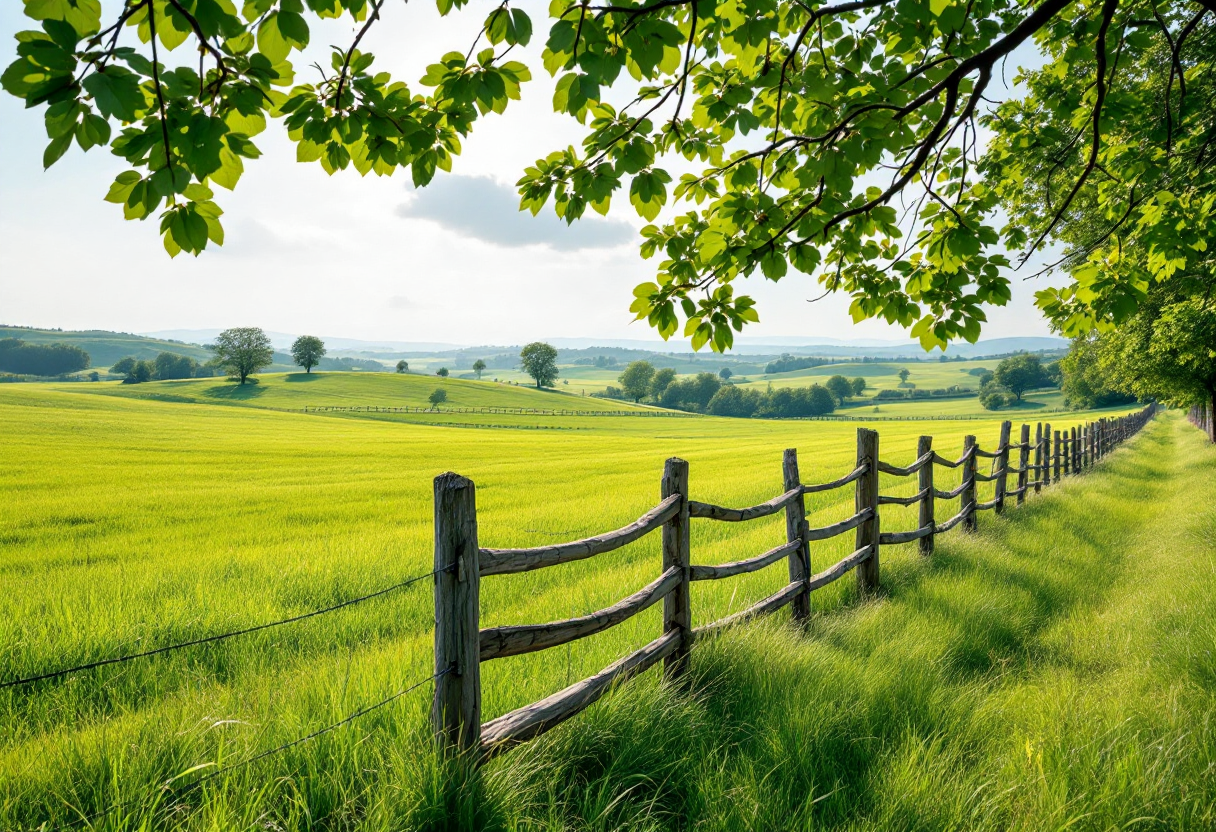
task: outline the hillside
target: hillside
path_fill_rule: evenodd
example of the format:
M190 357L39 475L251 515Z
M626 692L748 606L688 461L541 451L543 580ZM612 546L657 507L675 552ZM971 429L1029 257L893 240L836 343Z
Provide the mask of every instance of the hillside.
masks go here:
M165 340L124 333L96 330L77 331L69 330L49 330L0 325L0 338L17 338L30 343L64 343L81 348L90 354L93 368L105 370L124 357L131 356L141 359L153 359L161 352L169 352L192 357L201 363L211 359L211 353L199 345L170 340Z
M263 373L244 385L228 379L216 378L155 382L136 385L107 384L86 386L84 392L168 402L242 405L267 408L298 409L332 406L429 407L428 396L439 387L447 392L448 400L442 407L487 407L592 410L631 410L642 409L629 403L582 396L557 390L537 390L528 386L410 374L380 373L310 373Z

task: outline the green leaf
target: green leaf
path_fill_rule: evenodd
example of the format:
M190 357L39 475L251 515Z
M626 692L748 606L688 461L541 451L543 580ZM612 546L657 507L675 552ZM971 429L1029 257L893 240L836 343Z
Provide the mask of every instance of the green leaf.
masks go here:
M74 134L69 132L59 137L52 139L45 150L43 156L43 161L44 169L47 169L55 163L58 159L62 157L70 145Z
M146 101L140 86L140 77L123 67L111 65L104 70L92 73L84 79L83 86L92 96L97 107L103 116L112 117L128 123L136 120L139 112L144 108Z

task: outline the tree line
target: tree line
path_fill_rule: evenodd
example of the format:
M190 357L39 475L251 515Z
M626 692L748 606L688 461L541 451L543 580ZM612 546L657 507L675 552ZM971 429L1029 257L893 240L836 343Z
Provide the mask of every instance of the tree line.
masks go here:
M91 363L91 357L86 351L78 347L62 343L42 344L31 344L16 338L0 339L0 371L20 375L47 376L59 376L87 369Z

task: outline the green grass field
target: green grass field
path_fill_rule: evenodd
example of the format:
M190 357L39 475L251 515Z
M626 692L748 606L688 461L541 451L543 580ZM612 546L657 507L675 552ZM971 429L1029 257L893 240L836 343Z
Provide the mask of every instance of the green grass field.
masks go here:
M85 386L82 392L175 403L247 405L256 407L301 410L305 408L330 406L429 407L428 397L436 389L445 389L448 399L441 407L519 407L541 409L595 410L627 410L640 409L630 403L579 395L558 389L539 390L529 386L408 374L386 373L317 372L260 375L244 385L222 378L197 379L128 385L112 383Z
M694 651L697 685L685 691L644 677L552 734L488 767L479 795L460 791L429 751L426 687L341 729L224 776L178 799L178 788L213 769L307 734L430 674L432 604L428 582L339 612L254 635L0 693L0 829L57 828L117 804L125 807L78 829L436 829L456 798L467 828L506 829L978 829L1107 828L1145 816L1142 828L1211 829L1213 822L1213 616L1216 456L1181 419L1167 418L1095 471L994 522L986 514L974 541L948 535L929 564L905 546L884 551L884 597L860 604L848 579L815 594L816 616L807 636L773 624L741 631ZM448 413L440 425L380 416L307 415L266 409L301 407L316 388L340 403L374 393L403 402L418 391L414 377L322 373L315 382L268 376L244 399L216 380L140 385L10 385L0 389L0 543L0 681L303 613L431 569L431 478L448 469L477 482L481 545L522 546L575 538L623 525L657 502L663 459L676 454L690 460L692 497L734 506L755 503L781 491L781 449L799 447L805 481L829 480L853 468L855 424L701 418L498 417L498 427L546 426L559 431L480 430ZM657 535L603 557L525 575L488 578L482 585L482 626L550 620L602 608L659 574ZM549 694L652 639L660 629L654 607L615 629L555 651L500 660L483 667L485 719ZM693 562L716 563L753 555L785 539L778 517L746 524L694 525ZM918 433L932 433L942 454L956 453L966 432L995 445L999 417L988 422L879 423L885 460L910 462ZM693 588L694 625L736 611L785 584L783 566ZM819 526L853 513L848 490L808 497L810 522ZM448 380L449 395L553 397L569 408L579 397ZM852 550L848 536L812 546L817 569ZM884 528L911 528L915 518L884 511ZM915 486L885 482L884 493L910 494ZM1197 569L1175 569L1180 550Z

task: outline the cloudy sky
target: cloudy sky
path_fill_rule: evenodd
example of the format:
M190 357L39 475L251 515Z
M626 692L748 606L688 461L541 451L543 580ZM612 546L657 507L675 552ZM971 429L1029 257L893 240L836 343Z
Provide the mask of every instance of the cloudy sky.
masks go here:
M504 115L481 120L449 173L416 193L405 170L392 178L362 177L352 170L330 177L316 164L301 165L276 121L256 139L264 158L248 164L236 191L216 195L225 213L226 245L197 257L165 255L154 220L128 223L102 196L125 164L102 148L83 155L76 146L48 172L40 168L46 139L40 109L24 110L20 102L0 91L0 323L139 331L256 325L275 330L370 339L512 344L544 337L652 338L654 333L627 312L633 286L653 276L653 265L637 254L636 229L643 224L622 198L607 218L591 217L568 228L548 211L536 218L520 213L513 183L534 159L579 140L579 125L551 111L552 81L539 64L539 36L524 58L536 75ZM448 50L466 50L485 13L484 2L441 20L430 2L391 2L363 45L378 56L376 66L414 85L427 66ZM753 277L738 289L757 298L761 321L748 335L850 338L903 338L903 332L878 322L850 323L847 296L807 302L821 294L813 278L792 273L777 284ZM1046 282L1015 279L1013 303L992 313L983 336L1045 335L1049 330L1033 305L1033 292ZM0 3L0 59L5 67L15 57L13 33L28 26L16 1ZM328 65L326 44L349 42L353 29L348 21L314 27L309 55ZM547 4L524 0L539 28ZM312 80L305 61L295 60L298 81ZM189 60L182 46L169 63Z

